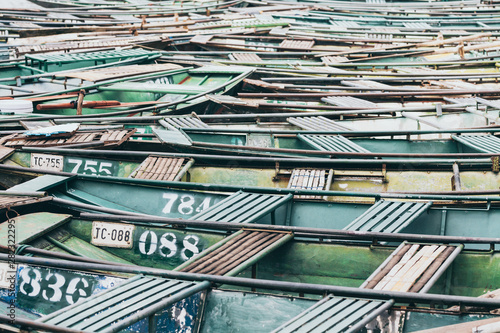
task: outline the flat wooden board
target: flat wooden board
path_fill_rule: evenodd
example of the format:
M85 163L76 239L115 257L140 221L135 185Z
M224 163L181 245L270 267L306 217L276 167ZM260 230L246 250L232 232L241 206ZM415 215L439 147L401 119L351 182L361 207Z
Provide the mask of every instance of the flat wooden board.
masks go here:
M166 71L178 69L182 69L183 67L179 65L173 64L154 64L150 65L135 65L115 67L105 68L87 71L83 71L74 73L70 73L65 76L71 77L94 82L108 79L124 77L132 75L144 74L149 73Z
M70 220L72 216L67 214L56 214L44 212L34 213L20 216L13 218L16 228L16 237L15 241L19 244L25 244L45 234ZM0 245L7 246L9 245L9 222L0 224Z

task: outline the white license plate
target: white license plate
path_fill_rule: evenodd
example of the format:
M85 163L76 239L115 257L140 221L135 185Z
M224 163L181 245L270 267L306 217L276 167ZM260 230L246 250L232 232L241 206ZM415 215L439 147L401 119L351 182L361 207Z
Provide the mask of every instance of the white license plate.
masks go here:
M36 169L55 171L63 171L63 156L56 155L42 154L37 154L31 153L31 160L30 167Z
M16 274L16 268L14 264L14 268L8 263L0 263L0 288L7 289L13 289L15 288L10 288L15 286Z
M111 223L94 221L92 229L92 237L91 244L98 246L102 246L124 248L132 248L133 240L133 234L135 227L134 225L125 224L117 223Z

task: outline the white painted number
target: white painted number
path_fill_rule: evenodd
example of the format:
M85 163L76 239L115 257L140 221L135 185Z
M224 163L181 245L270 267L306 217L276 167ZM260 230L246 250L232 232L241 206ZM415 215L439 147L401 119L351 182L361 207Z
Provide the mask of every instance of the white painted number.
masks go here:
M83 288L87 288L90 286L88 281L84 278L77 277L71 280L64 291L64 287L66 280L64 276L56 273L48 273L42 280L42 273L37 269L31 268L27 268L22 270L20 277L21 280L19 290L21 293L30 297L37 297L41 293L43 299L52 302L58 302L63 299L63 295L65 292L65 299L70 305L82 298L85 298L89 295L85 289L78 288L80 284ZM41 280L47 281L47 287L42 290Z
M181 252L181 256L182 260L186 261L199 253L199 249L197 247L198 241L199 243L199 239L197 236L193 235L189 235L184 238L183 243L184 248ZM191 252L190 256L188 253Z
M19 289L22 293L28 296L32 297L36 297L39 293L41 289L40 282L42 277L40 271L30 268L23 270L20 276L22 279ZM33 272L34 277L30 276L30 272ZM27 286L30 286L31 288L26 289Z
M83 161L82 160L74 159L68 159L68 163L75 164L75 166L71 171L71 173L78 173L78 171Z
M159 248L159 253L161 256L169 258L174 256L177 253L176 238L175 234L171 233L166 233L161 236L160 241L161 244ZM164 248L168 250L168 253L164 252Z
M180 213L184 215L188 215L192 214L194 210L193 207L192 207L195 201L194 197L189 195L185 195L181 196L181 205L180 203L178 209L179 213Z
M42 293L42 297L46 300L53 302L57 302L61 300L62 296L62 294L61 287L65 284L65 280L64 277L59 274L57 274L49 273L45 278L46 281L50 281L51 277L55 277L55 283L51 284L50 283L47 287L53 290L52 297L49 298L47 295L47 290L43 290Z
M178 195L174 193L164 193L163 196L163 198L168 200L164 207L161 213L168 214L171 212L171 209L175 201L178 197Z
M100 174L105 173L108 175L110 175L113 173L109 170L105 168L110 168L112 167L112 163L106 162L101 162L100 166L99 167L99 172Z
M160 244L158 247L158 236L152 231L144 231L141 235L139 241L139 250L141 254L149 256L157 252L161 256L167 258L171 258L178 254L179 254L179 249L176 235L172 233L165 233L160 238ZM182 241L182 248L180 252L180 256L183 261L185 261L200 253L200 249L198 248L199 238L195 235L186 235Z
M103 162L87 160L83 160L71 158L66 161L70 164L74 164L75 165L71 171L73 173L81 173L89 175L105 175L112 176L112 170L113 164L110 162ZM80 169L83 164L83 170Z
M66 300L69 304L73 304L79 300L80 299L84 299L88 296L87 292L83 289L79 288L77 289L78 286L80 282L83 286L83 288L87 288L90 286L89 285L88 281L84 278L73 278L69 283L68 287L66 291ZM75 300L75 296L76 294L76 298Z
M158 240L157 236L154 232L150 231L146 231L140 236L139 243L139 249L141 253L145 255L149 255L153 254L156 250L157 248L157 244ZM150 238L149 244L149 248L146 252L146 245L148 242L148 236L151 235Z
M196 200L194 196L185 194L179 197L179 195L174 193L163 193L163 199L166 199L167 201L162 210L162 214L169 214L176 211L183 215L191 215L196 212L198 213L209 207L212 198L208 197L204 198L202 202L195 209ZM174 208L177 203L177 209Z
M97 161L87 161L89 160L85 161L84 172L82 173L87 174L93 175L97 174L97 171L95 167L94 169L94 166L97 167L98 163ZM86 172L89 171L90 171L90 173Z
M206 197L201 204L197 207L195 211L198 213L208 208L209 208L210 204L210 197Z

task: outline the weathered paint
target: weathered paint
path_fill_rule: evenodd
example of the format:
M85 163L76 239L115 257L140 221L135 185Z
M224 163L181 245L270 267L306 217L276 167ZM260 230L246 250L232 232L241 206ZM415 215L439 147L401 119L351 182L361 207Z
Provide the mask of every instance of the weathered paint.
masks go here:
M141 164L138 162L130 162L108 159L90 158L78 156L64 155L63 158L63 166L62 171L66 172L90 175L122 177L127 177ZM10 161L17 165L24 167L31 167L31 153L16 152L11 156Z
M468 322L497 317L493 315L475 314L448 314L438 313L416 312L408 311L405 316L402 332L407 333L413 332L450 325L458 324Z
M286 188L289 180L285 178L281 178L274 180L277 172L273 169L265 168L246 168L235 165L226 168L208 167L193 167L188 170L189 180L193 182L227 185L255 186L268 187Z
M59 191L55 188L49 190L50 193L56 193L58 197L71 200L76 200L112 208L174 218L188 218L215 204L225 198L227 195L169 189L158 187L151 187L117 183L109 183L102 181L91 181L79 180L77 181L68 183L68 189L64 188ZM63 194L64 191L69 195Z
M115 256L123 258L130 262L140 265L159 268L172 269L178 266L197 254L224 238L223 234L217 233L183 230L168 228L137 226L136 227L132 236L133 240L132 248L99 247L99 249ZM90 243L92 235L91 234L92 221L79 220L73 219L67 226L70 232L84 241Z
M0 245L7 246L19 243L19 244L26 243L54 229L70 220L71 215L63 214L56 214L41 212L39 213L34 213L10 218L8 222L0 224Z
M17 270L8 273L15 277L15 296L16 306L26 311L40 315L47 314L74 303L81 298L86 298L90 296L101 292L123 281L123 278L72 271L33 266L22 265L18 265ZM10 298L8 294L8 289L0 289L0 298L6 302L10 302Z
M262 295L252 293L211 291L208 296L206 309L201 328L201 332L269 332L291 319L315 303L317 301L307 299Z
M45 235L61 243L73 251L84 256L95 259L111 261L126 264L131 264L127 257L122 258L93 245L86 241L79 238L67 230L68 226L63 226ZM45 238L40 238L30 242L32 246L43 249L57 252L68 253L65 249L61 248L57 245L54 245Z
M0 289L0 300L9 304L12 300L20 310L37 315L46 315L75 303L82 299L98 294L123 282L124 278L113 276L93 274L75 271L24 265L18 265L17 270L9 272L15 280L15 297L9 296L9 289ZM203 301L201 291L168 307L155 315L157 330L165 332L174 332L181 333L192 332L197 323ZM148 319L146 318L127 328L127 332L148 333Z

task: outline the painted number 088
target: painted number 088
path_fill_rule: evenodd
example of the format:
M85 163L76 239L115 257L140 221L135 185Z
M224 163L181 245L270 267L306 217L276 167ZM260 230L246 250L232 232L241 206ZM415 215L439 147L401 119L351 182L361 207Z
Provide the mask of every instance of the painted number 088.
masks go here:
M156 252L163 257L170 258L179 254L182 260L186 261L200 252L197 246L199 242L199 238L194 235L186 235L182 241L182 247L179 252L176 235L172 233L166 233L161 236L158 243L158 236L152 231L144 231L139 238L139 250L141 254L150 256Z

